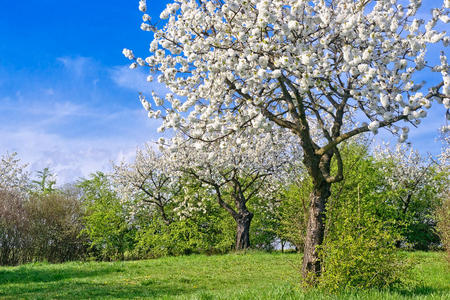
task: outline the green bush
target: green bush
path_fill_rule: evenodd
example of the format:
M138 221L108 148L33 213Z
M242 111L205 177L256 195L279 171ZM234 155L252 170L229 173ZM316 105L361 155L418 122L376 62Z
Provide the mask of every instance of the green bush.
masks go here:
M443 200L442 206L438 208L437 213L437 215L438 223L437 223L440 236L442 245L446 251L447 253L447 259L450 264L450 196L448 195L447 194Z
M251 222L250 233L250 244L252 248L270 251L274 249L278 239L277 232L277 228L279 227L278 210L278 205L277 200L266 197L255 196L248 204L249 211L255 212Z
M382 221L376 216L368 214L356 219L353 216L341 217L339 228L334 230L335 238L328 238L325 242L321 251L323 262L323 272L320 280L321 286L331 290L355 288L385 288L401 282L402 277L406 268L402 258L396 249L395 242L399 235L393 232L391 224Z
M105 174L100 172L92 174L90 179L83 180L79 185L82 191L82 196L84 207L86 211L83 221L84 225L83 233L89 236L91 253L97 258L104 260L125 259L125 253L133 250L135 235L135 231L127 222L128 213L122 205L119 198Z
M383 288L400 283L406 269L406 265L396 249L396 244L402 238L392 217L392 207L386 203L382 188L383 184L383 178L378 165L368 156L364 146L358 145L350 145L342 150L348 164L345 175L345 180L333 186L332 195L327 205L325 238L320 253L322 260L322 274L319 285L330 290L360 288Z
M204 211L194 211L187 217L180 217L173 220L170 224L166 224L158 215L154 215L151 219L140 220L141 225L136 235L136 245L132 255L141 258L150 258L171 255L185 255L193 253L224 253L232 249L234 242L234 220L214 203L208 203Z
M306 233L306 228L308 219L309 199L309 195L312 190L312 183L311 178L307 177L297 181L297 183L291 185L282 193L280 206L277 211L278 213L279 225L277 229L277 235L280 237L281 241L287 241L297 249L297 251L303 251L304 247L304 241Z

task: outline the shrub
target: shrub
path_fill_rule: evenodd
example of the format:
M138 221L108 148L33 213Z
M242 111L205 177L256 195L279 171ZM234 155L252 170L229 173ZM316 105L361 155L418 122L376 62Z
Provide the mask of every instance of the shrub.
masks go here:
M134 252L134 256L142 258L149 257L157 257L169 255L185 255L195 253L206 253L208 254L228 252L234 245L235 224L233 219L228 215L213 202L205 203L204 211L194 211L187 217L182 217L174 218L170 224L166 224L159 215L155 215L150 219L141 219L142 226L138 231L136 237L136 247Z
M83 216L83 211L80 200L76 196L60 191L42 194L33 193L30 197L25 206L30 225L30 234L33 260L56 262L61 262L80 259L85 256L87 248L87 240L85 236L80 234L83 228L82 220Z
M277 235L280 237L281 241L286 241L295 247L297 251L303 251L304 247L304 241L306 233L307 220L309 205L309 195L312 190L312 180L308 177L300 180L295 184L290 185L282 195L280 205L278 212L279 225L277 229Z
M322 258L322 274L319 285L330 290L360 288L384 288L401 282L406 267L396 248L396 244L401 238L398 227L393 218L392 207L386 202L382 187L383 179L379 166L368 156L365 147L358 145L349 145L342 151L349 163L346 172L344 181L334 185L330 199L327 205L325 237L322 247L319 251Z
M251 222L250 233L250 244L252 248L254 248L269 251L274 249L278 240L277 231L280 225L278 214L279 201L271 197L267 197L255 196L248 204L249 211L255 212Z
M21 263L27 262L30 258L31 241L29 233L29 229L30 225L28 220L28 216L24 206L25 202L25 198L23 194L17 191L2 189L0 189L0 265L15 265Z
M447 195L443 200L442 206L438 208L437 212L437 216L438 222L437 224L442 244L447 253L447 259L450 264L450 196Z
M341 216L339 228L334 230L335 238L328 237L324 243L321 252L323 260L323 271L320 281L321 286L331 290L354 288L384 288L401 282L402 276L407 266L402 262L402 258L396 249L395 242L399 235L392 230L392 225L386 222L381 221L376 216L367 214L367 215L355 219L353 216Z

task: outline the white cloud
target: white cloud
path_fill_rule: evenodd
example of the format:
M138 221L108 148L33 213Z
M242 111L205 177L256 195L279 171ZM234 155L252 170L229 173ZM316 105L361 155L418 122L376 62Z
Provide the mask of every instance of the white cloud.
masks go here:
M79 177L86 177L91 173L98 171L108 171L111 165L111 161L128 160L133 158L137 146L147 141L150 136L146 133L148 129L136 134L136 127L147 128L151 126L144 124L147 120L136 120L135 115L125 111L110 118L108 122L116 122L120 119L135 126L130 126L128 134L116 135L112 134L72 137L65 136L64 133L51 133L43 127L16 124L14 131L9 128L0 128L0 153L11 151L18 152L23 161L29 164L32 172L48 167L57 174L59 183L71 182ZM97 118L103 118L99 114Z
M137 91L150 91L153 86L145 81L146 76L141 70L133 72L126 67L106 67L89 57L61 57L56 60L61 63L58 68L44 71L40 73L10 73L5 83L16 88L1 90L0 105L0 155L12 151L18 152L24 163L29 163L32 172L48 167L57 174L58 184L63 184L97 171L109 171L112 161L132 160L137 147L150 140L156 140L158 136L156 129L159 125L159 121L148 119L137 98ZM161 85L155 84L152 89L165 91Z
M163 94L170 92L164 85L157 82L147 82L146 80L147 74L140 69L131 69L127 66L117 66L110 69L110 74L111 78L118 86L132 90L138 92L148 93L154 90L155 92Z
M54 101L23 101L13 102L2 98L0 108L0 114L5 116L0 123L0 154L13 151L17 152L24 162L30 164L30 170L34 172L48 167L57 174L58 183L62 184L73 181L80 177L86 177L91 173L98 171L109 171L112 161L125 160L129 161L134 155L136 147L151 139L156 139L157 121L148 119L143 109L136 109L118 108L106 110L79 104L69 101L60 102ZM70 134L71 129L76 129L76 134Z
M87 71L91 71L89 70L94 64L94 60L88 57L85 57L80 56L76 57L60 57L56 59L61 62L64 66L66 68L70 71L77 77L82 77L85 73Z

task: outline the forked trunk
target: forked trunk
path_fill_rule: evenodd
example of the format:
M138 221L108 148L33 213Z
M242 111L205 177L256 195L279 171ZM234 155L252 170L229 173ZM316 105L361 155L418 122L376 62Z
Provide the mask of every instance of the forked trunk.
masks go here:
M321 262L319 257L318 248L322 244L324 237L324 227L325 208L326 202L331 193L330 191L331 185L323 181L320 183L315 185L310 195L310 204L304 252L302 271L303 278L311 283L318 277L320 276L321 268Z
M236 244L235 249L238 250L242 250L246 249L250 247L250 224L253 217L253 213L247 211L242 213L241 213L235 218L236 224L237 222L236 240Z

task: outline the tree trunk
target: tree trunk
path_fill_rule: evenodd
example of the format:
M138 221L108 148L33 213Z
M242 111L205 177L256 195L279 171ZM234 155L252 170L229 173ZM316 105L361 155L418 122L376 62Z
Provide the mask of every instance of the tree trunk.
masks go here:
M236 239L236 244L235 249L237 250L241 250L246 249L250 247L250 224L253 217L253 213L246 211L247 212L239 213L239 214L235 220L237 224Z
M304 279L313 281L320 276L321 268L321 264L317 249L318 246L322 245L324 234L325 225L324 227L325 208L326 202L331 193L330 189L332 185L324 181L322 181L317 184L314 184L313 190L310 195L310 204L306 238L305 243L303 260L302 273Z

